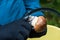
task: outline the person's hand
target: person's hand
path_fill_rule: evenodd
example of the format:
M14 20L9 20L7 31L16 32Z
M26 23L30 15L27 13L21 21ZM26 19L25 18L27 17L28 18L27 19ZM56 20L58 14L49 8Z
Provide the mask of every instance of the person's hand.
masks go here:
M39 16L36 23L35 22L34 30L37 32L41 32L46 28L47 24L46 20L43 16Z

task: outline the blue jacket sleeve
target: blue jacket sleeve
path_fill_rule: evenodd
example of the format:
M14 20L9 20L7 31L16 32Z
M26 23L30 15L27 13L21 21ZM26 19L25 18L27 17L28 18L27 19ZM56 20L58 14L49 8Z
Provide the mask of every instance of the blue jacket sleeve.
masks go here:
M41 8L39 1L40 0L24 0L24 2L27 12L29 12L35 9L40 8ZM31 15L36 16L43 16L44 14L43 13L39 11L40 12L37 12Z

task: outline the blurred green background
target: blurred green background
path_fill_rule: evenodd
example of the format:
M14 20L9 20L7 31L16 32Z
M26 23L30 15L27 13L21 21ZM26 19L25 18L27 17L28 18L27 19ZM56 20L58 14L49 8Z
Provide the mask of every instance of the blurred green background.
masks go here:
M40 0L40 2L42 6L42 7L46 8L44 7L51 8L52 8L58 11L59 13L60 11L60 0ZM49 25L53 25L59 27L60 27L60 17L56 16L55 15L55 14L48 12L45 13L45 14L47 18L47 22Z

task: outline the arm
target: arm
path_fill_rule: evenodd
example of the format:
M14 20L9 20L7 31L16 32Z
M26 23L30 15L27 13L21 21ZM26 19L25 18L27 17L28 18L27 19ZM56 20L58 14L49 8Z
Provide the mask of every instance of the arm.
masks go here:
M35 9L40 8L41 8L39 1L40 0L24 0L24 3L27 11L25 12L29 12ZM45 15L41 12L37 12L37 13L32 14L32 16L41 16Z

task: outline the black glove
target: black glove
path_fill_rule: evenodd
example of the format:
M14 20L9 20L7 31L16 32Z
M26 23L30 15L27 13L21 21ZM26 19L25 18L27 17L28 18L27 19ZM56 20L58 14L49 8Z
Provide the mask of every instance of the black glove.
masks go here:
M47 31L47 26L44 30L44 31L38 33L34 31L36 30L32 29L30 33L29 38L36 38L46 35Z
M2 39L6 38L4 39L12 39L10 38L14 39L12 38L17 39L26 39L28 37L31 30L31 25L28 23L29 22L23 19L19 20L17 20L8 24L4 25L0 27L0 38Z

